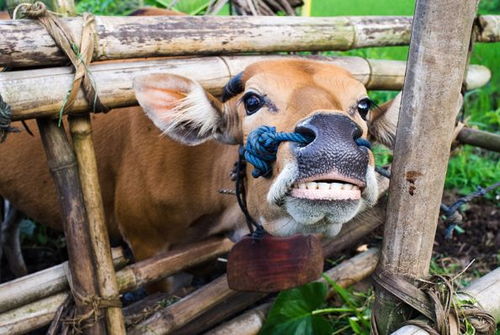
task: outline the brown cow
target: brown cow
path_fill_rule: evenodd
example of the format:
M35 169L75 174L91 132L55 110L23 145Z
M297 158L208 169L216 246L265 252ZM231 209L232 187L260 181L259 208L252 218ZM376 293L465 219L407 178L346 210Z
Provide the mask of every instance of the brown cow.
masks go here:
M297 59L259 62L248 67L230 86L233 95L224 103L208 93L197 83L187 78L168 74L160 74L135 78L136 95L146 114L137 107L114 110L107 114L93 116L93 132L106 217L110 235L128 242L138 260L150 257L157 252L224 232L238 230L236 223L243 221L234 197L220 194L218 190L235 188L229 176L237 157L238 144L245 143L249 133L261 125L275 126L278 131L297 132L314 137L314 142L304 146L285 141L280 145L271 177L250 177L251 165L247 169L248 211L271 233L281 235L318 232L330 236L337 234L341 226L367 207L374 204L377 193L373 156L369 148L357 146L355 139L368 137L367 117L371 104L363 85L342 68L320 62ZM24 132L10 135L5 143L0 145L0 194L37 222L58 228L61 224L55 189L47 167L45 157L35 123L30 120L29 125L35 133L33 137ZM388 120L378 114L372 133L386 140L394 136L386 132Z

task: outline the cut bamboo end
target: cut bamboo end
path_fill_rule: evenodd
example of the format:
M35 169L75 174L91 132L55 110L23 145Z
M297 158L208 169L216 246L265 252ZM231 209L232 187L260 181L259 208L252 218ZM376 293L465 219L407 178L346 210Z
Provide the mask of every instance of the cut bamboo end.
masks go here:
M135 76L156 73L171 73L187 77L197 81L214 94L220 94L223 87L231 77L242 71L249 65L258 61L297 58L288 56L268 55L270 56L249 56L161 59L120 63L111 63L91 64L90 70L97 87L97 92L101 100L107 107L114 108L137 105L133 88L133 80ZM44 116L55 116L59 113L73 79L72 68L56 68L7 72L0 73L0 94L5 102L11 106L13 120L29 119ZM351 72L353 76L372 90L381 89L402 89L405 72L405 61L386 61L366 59L358 57L302 57L340 66ZM470 66L468 76L465 80L467 87L471 89L489 81L490 73L487 68L480 66ZM73 107L73 112L83 112L88 110L89 105L80 91ZM47 91L46 87L52 88Z

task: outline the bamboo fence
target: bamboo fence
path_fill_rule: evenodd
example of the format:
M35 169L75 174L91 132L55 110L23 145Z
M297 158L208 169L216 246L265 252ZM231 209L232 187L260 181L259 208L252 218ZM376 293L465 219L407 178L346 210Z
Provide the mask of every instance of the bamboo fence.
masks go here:
M370 16L364 17L318 17L314 18L302 17L198 17L177 16L173 17L96 17L97 40L93 61L146 57L227 54L257 52L348 50L358 48L403 45L408 45L410 36L411 17ZM26 20L0 21L0 66L16 67L53 66L66 63L66 57L62 54L46 31L34 21ZM500 21L499 16L486 15L476 20L478 42L496 42L500 40ZM74 37L81 36L82 18L68 18L62 21Z
M279 60L298 57L271 55L267 56L239 56L148 60L116 63L91 64L90 69L100 99L106 107L115 108L136 105L137 103L133 89L133 78L138 75L144 75L154 73L170 73L184 76L197 81L214 94L219 94L228 80L254 62L265 60ZM65 67L7 72L0 73L0 94L5 102L11 106L12 120L17 120L58 115L73 79L72 69ZM304 57L306 59L314 59L343 67L349 71L370 90L401 90L406 68L404 61L391 61L366 59L359 57L313 57ZM484 86L491 77L490 71L485 67L477 65L471 65L464 83L468 90ZM86 112L89 107L83 92L79 92L71 112Z

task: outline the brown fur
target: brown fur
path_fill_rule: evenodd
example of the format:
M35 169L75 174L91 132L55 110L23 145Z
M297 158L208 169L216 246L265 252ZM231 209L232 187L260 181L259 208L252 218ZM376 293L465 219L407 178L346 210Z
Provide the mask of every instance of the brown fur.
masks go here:
M107 115L93 115L93 133L104 205L110 236L127 240L138 260L149 257L162 250L197 240L233 227L236 221L242 222L234 197L219 194L219 189L232 189L234 186L229 177L233 164L237 158L237 148L212 141L190 147L161 136L159 131L138 107L110 111ZM276 126L279 131L292 131L297 123L318 110L347 115L361 126L367 136L366 122L355 111L356 100L366 96L366 89L346 71L335 66L304 61L274 61L255 64L245 72L246 87L262 91L276 104L276 110L263 110L248 118L238 97L232 99L224 106L216 99L207 94L213 108L226 115L225 130L236 144L245 138L251 130L263 124ZM0 194L11 201L15 206L40 223L59 228L61 224L54 186L48 170L36 124L32 121L28 124L35 134L33 138L25 132L10 135L5 143L0 145ZM256 217L267 214L266 194L273 179L249 179L249 208ZM182 91L176 91L174 79L172 91L165 93L177 98L188 95L186 83L178 82ZM280 150L274 169L279 174L283 158L292 154L286 150ZM227 116L233 110L237 113Z

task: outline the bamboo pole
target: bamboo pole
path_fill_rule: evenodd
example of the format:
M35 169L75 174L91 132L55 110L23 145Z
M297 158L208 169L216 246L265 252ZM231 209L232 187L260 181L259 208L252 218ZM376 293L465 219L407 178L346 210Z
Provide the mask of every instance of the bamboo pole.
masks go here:
M98 40L94 53L93 61L105 60L164 56L227 54L257 52L307 51L346 50L365 47L404 45L409 44L411 17L392 16L342 17L256 17L252 16L240 17L205 17L172 16L168 17L96 17L96 28ZM30 20L0 21L0 66L18 67L51 66L65 64L66 58L58 49L49 35L41 26ZM476 22L479 42L498 42L500 38L499 16L481 16ZM68 18L63 20L73 36L81 36L82 18Z
M414 21L409 57L395 144L393 168L389 191L387 214L381 260L379 266L380 271L411 280L427 275L436 228L446 169L453 132L458 101L463 80L470 37L477 1L444 0L437 2L426 0L417 0L415 15L419 19ZM374 314L379 334L387 334L397 329L408 316L403 304L388 292L377 286ZM454 15L448 15L452 8Z
M39 128L49 167L56 185L63 217L65 237L66 237L72 286L72 291L85 298L98 296L96 267L93 263L88 227L88 222L74 154L68 141L63 128L57 126L57 120L45 119L36 119ZM101 321L94 322L92 318L85 330L85 334L103 334L104 329ZM85 315L93 312L93 307L79 298L75 298L78 315Z
M166 277L184 269L214 258L229 251L233 243L227 239L214 238L206 241L187 246L178 250L161 253L154 257L131 265L117 272L117 280L120 293L134 289L144 284L152 282ZM9 311L5 313L0 314L0 324L2 324L1 320L12 320L7 324L8 326L6 334L13 335L19 334L42 327L50 322L49 314L54 316L65 299L60 299L60 293L28 304ZM70 294L66 292L62 292L66 297ZM17 293L22 296L22 291ZM44 306L42 311L39 306ZM14 288L20 288L18 285ZM27 331L28 324L30 328Z
M94 257L94 261L97 266L97 280L100 296L105 299L119 299L119 295L115 272L112 259L110 243L105 221L105 217L97 169L97 164L94 149L93 141L91 135L92 131L89 114L75 116L70 116L69 121L71 137L78 164L78 168L89 226L89 231L92 249ZM106 322L108 334L113 335L125 334L124 318L120 307L115 306L106 308Z
M244 70L249 65L260 60L276 60L294 58L298 57L270 55L271 56L244 56L166 59L128 62L120 63L103 63L90 65L90 71L97 87L97 93L104 104L111 108L129 106L137 104L132 85L135 76L156 73L170 73L188 77L199 82L207 89L215 94L221 93L222 88L231 77ZM0 72L0 94L5 102L11 106L13 120L27 119L44 116L53 116L58 115L73 79L72 69L64 67L23 71ZM303 57L307 59L313 59L343 67L349 71L369 89L401 89L403 83L405 71L405 62L399 61L385 61L364 59L359 57ZM469 76L482 77L482 82L475 81L471 83L466 79L467 88L472 89L487 83L491 75L488 69L484 67L471 65L468 72ZM89 107L84 95L80 91L71 111L78 112L87 111Z
M138 334L168 334L178 329L183 325L192 320L206 310L217 306L217 304L237 294L237 292L230 289L227 285L226 276L224 275L176 303L165 308L129 330L129 334L133 335ZM347 286L368 276L375 268L378 256L376 250L371 249L366 252L342 263L338 266L328 271L327 274L343 286Z
M500 135L488 132L470 128L464 127L459 133L457 137L458 141L463 144L467 144L479 147L496 152L500 152Z
M477 306L481 306L484 310L495 318L497 324L500 323L500 268L498 268L493 271L480 278L473 281L470 285L463 290L465 294L458 294L458 299L466 299L467 301L474 300ZM394 335L429 335L429 333L423 329L412 324L411 326L405 326L392 333Z
M63 263L41 271L34 273L28 275L0 285L0 313L41 299L68 289L68 281L66 275L68 268L68 262ZM121 248L112 249L113 262L116 267L119 268L128 263Z

